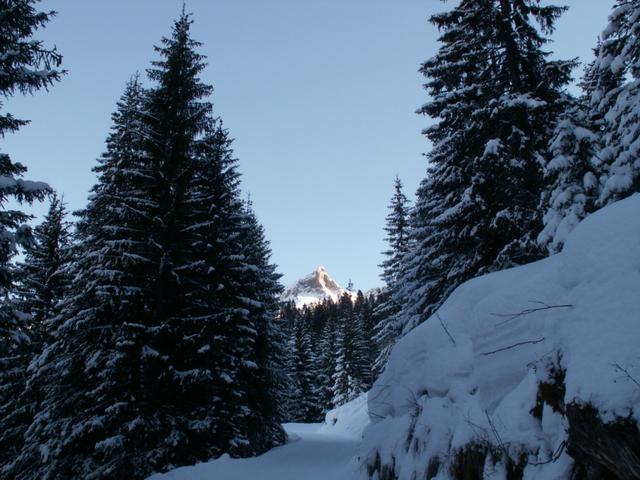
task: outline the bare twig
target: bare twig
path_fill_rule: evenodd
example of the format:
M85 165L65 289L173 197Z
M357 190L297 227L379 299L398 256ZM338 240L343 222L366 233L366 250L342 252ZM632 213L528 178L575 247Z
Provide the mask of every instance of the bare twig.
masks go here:
M629 373L627 369L623 368L622 366L617 363L614 363L613 367L617 369L616 370L620 371L625 374L625 376L637 386L640 388L640 382Z
M496 428L490 416L486 410L485 409L485 414L489 425L491 430L495 437L499 447L503 452L506 458L507 456L508 458L508 453Z
M542 311L553 309L564 308L573 308L574 305L568 304L550 305L544 302L531 300L530 303L533 303L543 305L539 307L534 307L528 308L516 313L492 313L491 315L498 317L506 317L506 320L497 324L499 326L512 320L520 317L532 314L537 312Z
M482 356L486 356L497 353L524 345L531 344L536 344L541 342L545 340L545 338L543 337L539 339L521 342L505 347L492 351L481 353L479 354Z
M479 437L483 439L483 441L488 442L488 433L487 429L471 421L468 414L466 415L465 416L465 420L468 425L472 428L475 434Z
M533 462L527 461L527 464L536 466L543 465L556 462L559 459L563 452L566 447L566 440L565 440L560 443L560 444L556 450L548 460L539 462Z
M456 343L454 339L445 325L443 321L438 312L435 313L435 314L439 321L443 329L448 336L454 346L456 346Z

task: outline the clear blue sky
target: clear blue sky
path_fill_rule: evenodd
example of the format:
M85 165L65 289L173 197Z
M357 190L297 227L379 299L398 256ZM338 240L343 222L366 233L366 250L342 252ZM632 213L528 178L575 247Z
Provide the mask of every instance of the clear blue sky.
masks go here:
M265 226L286 285L322 264L343 286L351 277L356 287L364 289L379 285L378 266L384 246L382 229L395 174L402 178L411 197L427 168L423 154L430 147L420 133L428 120L413 113L426 99L418 67L437 50L436 31L426 19L449 4L434 0L187 0L187 10L194 12L194 38L204 43L201 52L209 57L204 79L215 86L213 102L232 135L243 178L243 190L251 193L259 218ZM103 149L111 113L127 79L137 70L143 72L156 57L152 46L170 32L171 21L180 13L181 0L44 1L41 6L57 10L60 14L37 37L58 46L69 74L49 92L12 100L6 104L14 115L32 120L32 124L4 140L2 149L29 167L29 179L45 180L63 194L71 209L81 208L95 179L91 169ZM557 0L572 7L559 24L553 47L559 57L589 59L598 34L604 29L613 0Z

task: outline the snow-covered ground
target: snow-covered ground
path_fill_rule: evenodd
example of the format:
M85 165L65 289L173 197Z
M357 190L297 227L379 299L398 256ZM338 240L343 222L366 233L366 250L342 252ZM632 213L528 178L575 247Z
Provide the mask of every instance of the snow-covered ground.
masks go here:
M327 423L309 424L298 424L292 423L284 425L289 437L289 442L258 457L245 459L232 459L225 455L214 461L176 469L165 474L152 476L147 480L343 480L352 480L358 467L356 457L362 431L368 422L368 414L366 408L366 394L344 406L327 414Z
M388 466L400 480L416 478L451 479L462 449L480 445L480 468L486 454L485 477L505 479L505 458L524 466L523 479L562 480L570 478L573 461L569 454L567 429L572 426L567 409L593 407L602 422L640 419L640 193L598 211L580 223L569 236L562 252L542 261L476 278L458 287L436 314L400 340L393 350L386 368L369 394L369 410L373 423L365 430L361 456L368 466ZM553 385L543 392L538 385Z

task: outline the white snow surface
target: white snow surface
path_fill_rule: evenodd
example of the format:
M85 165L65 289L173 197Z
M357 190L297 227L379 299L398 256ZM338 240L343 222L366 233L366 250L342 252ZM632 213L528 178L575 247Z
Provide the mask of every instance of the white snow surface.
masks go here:
M518 452L526 452L530 462L525 471L525 480L568 479L572 460L565 452L554 462L547 463L566 438L564 417L545 406L541 421L531 415L540 381L547 380L549 365L557 361L566 372L566 403L593 404L604 421L630 416L640 420L640 389L634 381L640 376L640 193L596 212L582 221L568 237L562 252L541 261L473 279L456 289L436 314L400 340L393 350L386 368L369 393L368 406L372 422L365 430L360 455L365 463L372 464L379 454L383 464L395 464L399 480L424 477L429 460L437 457L443 465L436 479L448 479L447 463L453 450L475 441L488 442L516 456ZM503 478L504 465L488 465L493 478Z
M212 461L191 466L178 468L165 474L152 475L148 480L329 480L350 480L356 477L357 465L356 454L363 429L368 422L366 395L362 395L348 404L333 410L327 414L327 423L311 424L288 423L284 425L288 435L288 441L285 445L277 447L258 457L242 459L233 459L226 455Z
M363 394L351 401L341 406L331 410L325 415L325 423L320 427L319 432L333 435L337 435L351 437L358 440L361 439L364 429L370 422L367 406L367 392Z
M356 478L358 466L356 456L357 449L364 429L369 422L366 393L352 401L327 413L325 423L311 424L288 423L284 425L289 440L285 445L277 447L258 457L242 459L233 459L226 455L212 461L191 466L178 468L165 474L152 475L148 480L336 480L349 480Z

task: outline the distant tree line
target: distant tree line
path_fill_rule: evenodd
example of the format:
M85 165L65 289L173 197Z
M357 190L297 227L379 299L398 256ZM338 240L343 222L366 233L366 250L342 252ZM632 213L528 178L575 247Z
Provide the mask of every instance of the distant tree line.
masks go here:
M327 298L315 304L310 304L297 308L293 302L283 305L281 312L282 330L288 338L285 365L286 388L281 393L287 421L312 422L322 421L327 411L350 401L369 390L374 378L372 370L377 350L374 339L375 309L379 302L374 294L365 295L360 291L355 292L346 291L337 301Z

